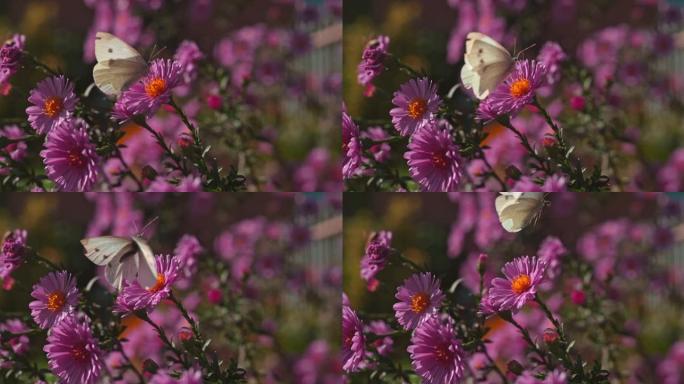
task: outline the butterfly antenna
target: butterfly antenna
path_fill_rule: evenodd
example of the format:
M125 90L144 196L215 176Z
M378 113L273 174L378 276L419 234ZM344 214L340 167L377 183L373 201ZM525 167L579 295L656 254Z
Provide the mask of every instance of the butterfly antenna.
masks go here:
M518 59L520 56L522 54L528 50L536 46L536 44L533 44L529 46L522 50L516 55L516 59Z
M516 52L517 50L517 36L514 41L514 47L513 52ZM518 56L516 54L515 58L516 56L516 60Z
M159 218L158 216L157 216L152 219L143 227L141 231L137 232L142 235L152 224L156 222Z
M155 44L152 49L150 60L151 61L159 57L161 54L166 48L166 47L157 48L156 44Z

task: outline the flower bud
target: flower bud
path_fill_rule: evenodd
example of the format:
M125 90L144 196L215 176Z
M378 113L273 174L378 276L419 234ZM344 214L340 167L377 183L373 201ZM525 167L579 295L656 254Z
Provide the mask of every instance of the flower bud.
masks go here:
M193 335L191 331L187 329L180 329L182 330L178 331L178 339L183 342L189 341L192 337Z
M585 293L581 290L576 289L571 292L571 300L574 304L579 306L584 305L586 301L586 297Z
M178 136L177 141L178 148L185 149L189 147L193 144L193 140L191 136L186 133L183 133Z
M488 257L489 256L485 253L481 253L478 257L477 264L477 270L480 275L484 275L484 274L486 270L486 264Z
M576 111L581 111L585 109L586 105L586 101L584 97L580 96L573 96L570 101L571 108L575 110Z
M222 103L222 98L218 95L214 94L210 94L206 97L206 101L207 105L210 109L217 110L221 109Z
M545 136L543 139L542 143L545 148L547 148L555 146L557 142L555 138L550 136Z
M207 298L210 303L214 304L218 304L221 302L222 298L222 294L220 290L215 288L211 288L207 293Z
M543 335L543 339L546 344L552 344L554 343L558 340L559 336L556 330L555 330L551 328L547 328L546 330L545 328Z

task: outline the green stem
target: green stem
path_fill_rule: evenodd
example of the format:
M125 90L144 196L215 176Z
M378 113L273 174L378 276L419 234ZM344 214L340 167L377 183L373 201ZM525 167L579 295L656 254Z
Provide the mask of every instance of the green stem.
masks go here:
M181 160L171 149L166 143L163 137L159 133L149 126L147 122L141 119L143 121L137 121L135 122L140 123L143 128L152 134L155 138L157 142L162 148L167 155L172 159L177 169L181 171L184 175L188 175L188 172L181 162Z
M123 345L119 339L115 337L114 339L116 340L117 346L117 351L119 352L130 367L134 373L138 378L140 383L145 383L145 379L139 370L135 367L130 359L123 349Z
M486 155L484 151L480 146L478 151L479 157L483 162L487 168L489 172L495 179L500 185L502 189L502 191L507 191L507 187L505 183L498 175L486 157Z
M203 145L200 137L199 128L192 124L187 116L183 111L178 105L172 97L169 102L169 104L179 115L184 124L188 129L191 133L193 138L194 144L194 150L196 151L197 159L196 164L199 170L202 175L209 176L209 170L204 160L203 155Z
M141 181L137 178L125 160L122 153L120 148L117 145L116 150L116 156L119 160L126 170L126 174L130 176L134 181L141 192L145 189L144 188Z
M494 371L496 372L501 379L503 384L508 384L509 382L505 375L498 367L486 348L486 344L482 343L482 350L485 356L489 362Z
M418 272L425 272L425 269L414 262L400 253L397 253L397 258L406 266Z
M393 58L395 63L398 67L401 70L405 72L409 75L413 77L419 78L423 76L422 74L412 68L408 65L404 63L397 57L392 55L391 57Z
M508 129L512 131L519 139L522 145L533 158L538 162L539 168L543 171L548 174L550 173L550 168L547 163L545 159L538 155L529 142L526 136L518 130L508 121L503 119L496 120Z
M546 357L546 356L542 350L537 347L536 343L532 339L528 331L513 319L512 315L507 316L502 316L503 319L508 322L515 326L521 333L524 339L532 349L539 357L542 360L543 364L549 368L552 368Z
M139 318L152 326L155 330L159 336L161 341L173 352L176 357L178 362L182 364L185 368L189 368L190 366L185 360L180 350L175 347L168 338L164 330L160 326L155 323L148 317L146 313L138 311L133 313Z
M180 301L174 296L172 291L169 298L175 305L179 310L185 319L191 326L194 335L196 339L201 340L199 341L204 342L204 341L199 331L199 327L193 318L189 314Z
M554 317L552 313L549 309L541 299L538 294L535 296L535 300L540 306L542 310L546 316L552 323L558 332L561 341L565 343L565 339L563 331L562 326L558 320Z
M36 252L34 251L32 256L37 262L54 271L59 271L63 269L61 268L49 260L41 256Z
M45 73L45 74L55 76L60 74L60 73L52 69L48 66L45 64L41 62L35 57L25 52L23 53L24 57L26 57L29 61L29 63L33 65L38 69Z
M547 123L552 129L556 135L559 141L559 145L563 140L562 133L562 129L555 123L549 114L546 110L540 103L535 96L532 103L542 114Z

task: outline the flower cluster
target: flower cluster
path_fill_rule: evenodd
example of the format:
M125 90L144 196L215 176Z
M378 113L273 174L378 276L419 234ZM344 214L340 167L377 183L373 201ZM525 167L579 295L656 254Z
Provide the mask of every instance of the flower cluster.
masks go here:
M11 281L11 273L25 261L27 250L27 230L16 229L5 234L2 241L2 248L0 251L0 277L2 280Z
M339 104L341 77L335 56L341 55L341 37L330 33L341 19L339 0L314 5L304 0L287 1L263 0L260 19L252 17L251 8L224 2L181 0L180 5L162 0L117 2L82 0L93 11L79 16L93 17L83 45L83 65L74 65L74 60L55 54L55 44L79 46L75 33L58 42L51 34L15 35L0 47L0 96L9 99L0 124L0 190L63 191L128 191L173 192L262 190L311 191L340 191L342 186L338 144L329 139L338 122L331 113ZM110 54L99 52L97 65L94 45L115 43L96 39L97 33L108 33L130 46L102 47ZM213 32L203 37L192 32L199 25ZM82 82L93 73L94 85ZM30 12L30 8L21 6L13 12ZM327 65L319 66L321 51ZM197 40L187 39L187 34L197 36Z
M372 94L374 90L373 84L373 80L386 69L384 62L387 58L388 54L388 48L390 41L389 36L379 36L368 42L363 52L362 59L358 66L357 73L358 82L365 87L368 94Z
M354 172L344 172L345 188L350 191L590 191L681 190L683 185L679 130L683 83L679 64L653 66L653 58L673 57L681 48L682 7L663 0L630 4L626 10L611 2L595 7L575 1L535 4L529 0L443 1L457 13L447 46L439 47L428 36L449 34L438 21L442 8L410 0L405 8L398 4L384 4L371 10L369 5L350 5L350 18L344 21L351 52L362 52L360 60L346 64L345 70L357 73L357 82L346 84L345 103L360 140L354 147ZM412 6L421 7L423 13L397 19ZM368 33L368 16L377 35L361 46ZM419 37L406 31L427 31ZM507 50L515 46L525 48L512 53ZM558 36L559 41L549 40L547 36ZM650 134L654 129L661 133L656 137ZM444 158L445 150L453 154ZM615 19L602 17L615 14Z
M351 229L349 244L358 244L360 228L391 226L394 230L378 232L400 239L401 249L396 244L376 283L365 287L352 276L345 280L345 291L354 293L343 297L343 367L351 383L364 382L375 377L435 384L475 382L500 383L570 383L577 377L580 381L606 384L619 375L629 381L675 382L684 372L677 364L683 347L677 338L664 343L661 352L640 351L635 344L653 342L669 332L662 326L676 326L684 310L676 292L683 285L681 265L671 259L673 232L681 223L681 202L660 194L612 196L565 193L548 194L549 205L544 208L540 224L531 224L517 234L506 234L496 217L493 194L452 193L448 195L383 196L380 208L372 198L352 203L352 214L344 218ZM378 234L373 234L362 253L356 245L345 250L345 269L352 270L360 257L362 279L369 260L377 259L382 249ZM451 234L438 235L447 215L455 218ZM672 313L663 318L661 306L649 307L653 299L667 306ZM523 252L538 255L508 258L511 252ZM396 287L394 298L378 286ZM612 363L596 356L615 355ZM370 220L365 209L372 209L375 214ZM645 329L663 330L646 335ZM448 258L442 253L449 248Z
M7 95L11 89L10 78L19 70L25 44L26 36L17 34L5 42L0 49L0 95Z
M4 288L14 297L0 306L4 318L0 322L0 374L11 382L58 382L68 384L95 384L117 376L117 383L203 383L211 380L239 384L258 377L265 382L342 383L342 369L338 344L327 330L339 325L341 316L334 314L342 278L340 266L322 259L329 254L313 241L309 226L338 216L340 196L302 195L256 196L252 199L225 199L216 194L136 194L119 193L65 196L54 199L56 212L73 212L60 222L72 224L91 220L84 238L114 235L118 239L134 237L145 221L143 212L155 211L163 220L146 228L150 249L174 249L172 255L162 254L155 256L154 276L146 274L145 266L136 264L139 255L129 253L112 258L111 265L96 266L84 253L73 252L80 236L39 236L42 224L8 232L2 244L1 262L11 263L22 281ZM26 204L18 204L12 211L0 210L3 223L18 211L32 223L56 222L51 212L33 210L35 197L25 194ZM210 215L210 211L239 212L234 215ZM38 275L32 289L25 291L32 275ZM116 289L116 273L121 272L122 288ZM243 352L250 358L236 358ZM313 252L311 259L300 257ZM95 209L82 209L92 204Z

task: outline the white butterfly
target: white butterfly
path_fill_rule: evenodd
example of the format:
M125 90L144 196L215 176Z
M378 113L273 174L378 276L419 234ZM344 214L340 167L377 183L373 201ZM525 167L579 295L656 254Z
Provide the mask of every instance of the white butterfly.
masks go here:
M487 98L492 91L504 80L511 70L513 66L514 60L510 53L503 46L487 35L477 32L472 32L467 35L466 46L466 51L464 56L465 64L461 71L461 79L463 84L466 89L471 89L477 98L481 100Z
M105 276L108 282L120 291L123 280L132 281L136 280L144 287L150 287L155 284L157 274L154 255L147 241L140 236L125 237L109 236L98 237L83 239L81 243L85 249L87 258L97 265L105 267Z
M501 224L506 231L515 233L520 231L538 218L544 205L544 193L540 192L501 192L495 201L496 210Z
M123 41L115 36L105 32L97 32L95 40L95 52L97 63L93 70L93 76L95 84L102 92L109 96L119 96L124 89L144 75L147 70L147 64L139 52Z

